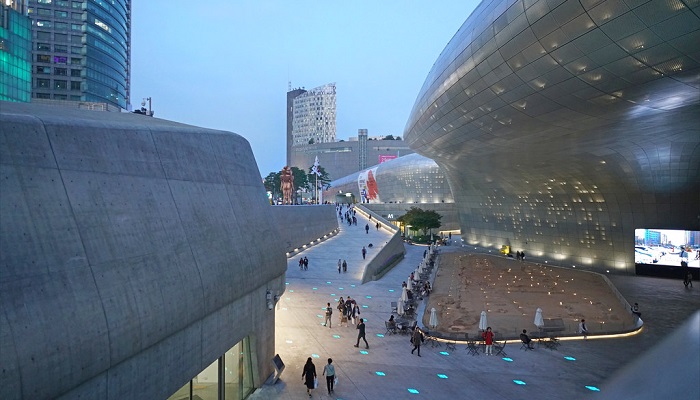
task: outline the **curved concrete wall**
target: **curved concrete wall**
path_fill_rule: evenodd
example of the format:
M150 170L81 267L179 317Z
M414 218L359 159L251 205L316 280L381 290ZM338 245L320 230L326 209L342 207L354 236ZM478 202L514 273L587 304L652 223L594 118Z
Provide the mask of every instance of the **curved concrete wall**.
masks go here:
M286 263L260 178L249 144L236 134L183 125L138 115L71 110L57 107L0 102L0 176L3 184L0 199L0 366L0 398L9 399L89 398L93 399L166 398L245 336L252 336L257 355L254 378L257 385L273 370L269 362L274 354L274 313L267 310L265 292L283 292ZM251 241L250 237L263 237L265 241Z
M482 2L453 37L434 64L420 92L406 126L405 139L418 153L433 158L447 175L460 215L463 239L468 243L497 248L506 243L529 254L550 258L563 265L579 265L634 273L634 230L638 228L700 230L700 57L698 51L700 20L697 3L657 1L499 0Z
M293 250L318 239L334 231L338 228L338 219L335 213L335 207L332 205L315 205L313 206L271 206L270 211L276 224L282 245L286 252L293 252Z

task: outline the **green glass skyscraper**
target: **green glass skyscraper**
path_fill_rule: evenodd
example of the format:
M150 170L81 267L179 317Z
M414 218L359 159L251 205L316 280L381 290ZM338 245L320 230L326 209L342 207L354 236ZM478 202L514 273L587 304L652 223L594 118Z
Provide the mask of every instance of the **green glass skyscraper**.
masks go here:
M26 5L24 1L11 1L0 4L0 100L5 101L30 102L31 92L31 21L26 15Z

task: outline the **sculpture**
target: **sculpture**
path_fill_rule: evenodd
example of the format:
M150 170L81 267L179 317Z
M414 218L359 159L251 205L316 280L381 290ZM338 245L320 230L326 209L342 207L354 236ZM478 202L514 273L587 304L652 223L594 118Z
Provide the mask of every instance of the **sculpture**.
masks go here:
M285 166L280 173L281 188L283 196L283 204L293 204L293 199L292 195L294 186L294 178L291 170L289 166Z

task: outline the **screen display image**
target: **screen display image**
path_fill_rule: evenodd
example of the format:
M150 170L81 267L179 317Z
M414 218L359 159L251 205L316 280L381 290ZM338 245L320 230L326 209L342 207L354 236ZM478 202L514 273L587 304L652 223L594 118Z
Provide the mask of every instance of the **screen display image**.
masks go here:
M641 264L671 266L681 266L683 262L687 263L688 267L700 268L700 231L673 230L661 229L635 229L635 264Z

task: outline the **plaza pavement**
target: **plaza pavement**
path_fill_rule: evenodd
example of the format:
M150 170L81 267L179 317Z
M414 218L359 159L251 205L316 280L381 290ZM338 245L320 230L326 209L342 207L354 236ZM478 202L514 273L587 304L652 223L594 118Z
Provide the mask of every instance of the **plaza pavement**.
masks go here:
M508 343L506 350L509 360L494 356L470 356L462 344L453 351L423 345L420 357L412 355L408 335L385 335L384 323L391 313L390 302L398 300L401 284L421 260L425 246L406 245L406 258L378 281L361 284L362 267L390 237L389 231L372 229L366 234L364 228L367 220L358 213L358 225L350 227L341 223L338 235L289 258L286 290L276 307L276 350L287 367L275 385L268 383L251 395L250 399L308 399L301 377L302 368L307 358L312 356L319 378L319 388L313 391L313 398L346 399L465 399L478 398L501 399L584 399L605 397L605 383L615 372L667 336L700 308L700 287L687 291L680 281L656 278L608 275L612 281L629 302L640 303L645 327L641 334L627 338L563 342L557 351L539 348L534 351L520 350L520 343ZM332 329L322 326L325 305L329 302L334 306L338 298L350 295L361 305L362 317L367 319L367 339L371 348L354 347L357 335L354 325L339 327L338 311L334 308ZM339 381L334 394L329 396L321 373L328 357L332 358ZM336 272L338 258L348 260L348 272L344 274ZM299 271L298 260L301 255L309 258L309 271ZM361 248L369 243L374 243L374 249L368 249L367 261L362 261ZM440 251L467 251L457 246L445 246ZM600 388L600 392L592 390L586 386ZM470 252L481 251L470 247Z

